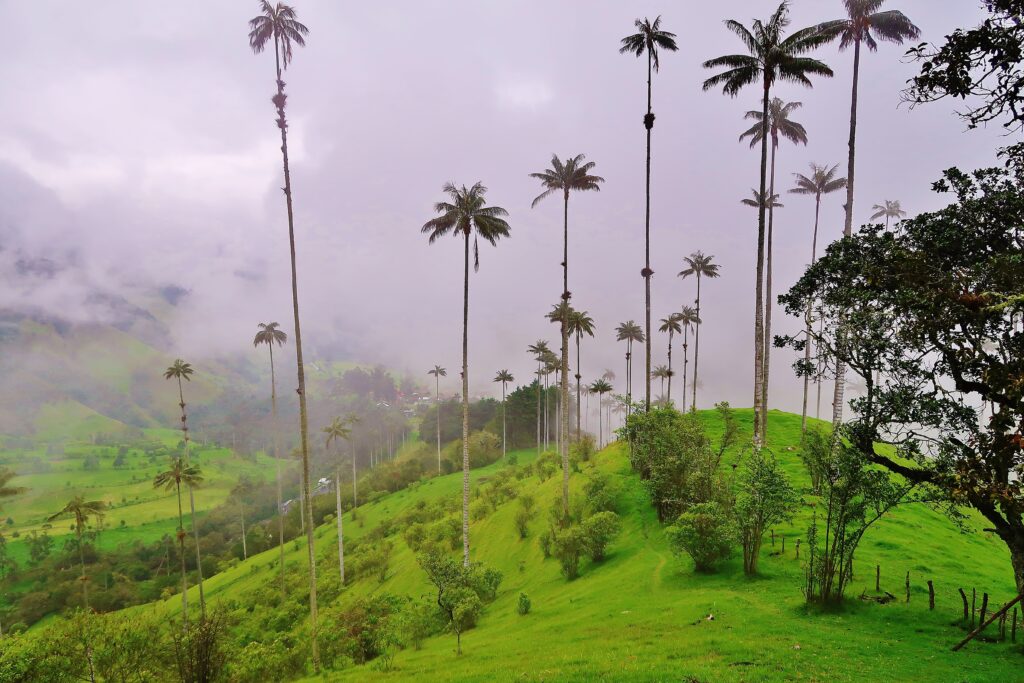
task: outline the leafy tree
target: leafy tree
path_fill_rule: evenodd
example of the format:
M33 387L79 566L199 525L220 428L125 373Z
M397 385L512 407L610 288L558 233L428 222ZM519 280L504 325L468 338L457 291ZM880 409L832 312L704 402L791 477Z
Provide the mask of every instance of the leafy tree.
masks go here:
M588 552L588 539L582 527L575 524L569 524L562 527L554 526L549 529L551 553L559 561L563 575L570 581L579 577L579 563L582 557Z
M317 627L316 569L311 511L307 404L298 293L293 204L287 137L288 125L285 111L287 99L284 89L283 72L293 60L293 45L304 46L308 28L297 20L295 9L281 2L273 6L268 0L260 0L260 13L249 21L249 44L254 53L259 54L272 42L275 58L276 93L272 99L277 115L276 124L280 132L286 209L289 239L294 330L300 422L300 442L302 461L302 476L303 524L306 530L310 604L310 641L314 672L319 672L320 663Z
M183 623L186 628L188 623L187 576L184 545L186 534L183 522L181 488L183 484L191 490L201 485L203 478L201 471L198 466L188 464L181 458L171 457L169 469L157 474L153 481L154 488L163 488L167 490L175 490L177 498L179 524L176 535L178 540L182 582L182 607ZM197 541L197 553L199 552Z
M810 76L832 77L833 73L824 63L804 55L822 45L829 38L816 27L801 29L785 37L785 32L790 22L788 1L784 0L767 21L755 20L750 29L734 19L724 23L742 42L748 53L727 55L703 62L706 69L723 69L703 83L705 91L721 86L725 94L735 97L746 87L760 82L762 88L760 185L759 197L770 196L767 185L768 138L769 112L772 87L778 80L811 86ZM766 205L762 201L758 207L758 226L754 334L754 444L760 446L764 439L763 370L768 341L764 330L764 286Z
M446 368L435 364L434 368L428 371L429 374L435 377L435 406L437 406L436 434L438 463L438 472L440 475L441 467L441 417L439 393L439 378L447 376Z
M437 591L436 604L446 618L448 626L456 633L458 645L458 653L461 654L461 633L474 626L483 608L483 601L493 599L501 579L501 573L486 569L478 564L460 564L437 549L418 555L418 562Z
M186 405L183 396L183 389L182 380L191 381L191 377L194 373L193 366L177 358L174 363L164 372L164 378L168 380L176 380L179 393L179 405L181 412L181 420L184 450L184 467L188 467L190 460L190 438L187 424ZM200 548L198 526L196 520L194 494L191 486L188 486L190 511L196 548L196 558L201 614L205 619L206 611Z
M743 552L744 571L749 575L757 574L759 554L764 532L776 524L789 520L798 501L798 496L773 456L756 449L747 460L737 479L738 489L735 506L735 510Z
M561 437L558 441L558 448L562 465L562 498L563 510L567 512L569 508L569 468L570 470L568 447L569 418L568 381L568 330L573 310L570 305L568 298L563 298L547 315L548 320L559 323L563 340L561 362L555 359L561 374L561 379L559 389L560 398L559 407L559 420L558 433Z
M666 529L666 535L674 552L688 554L693 560L698 572L712 572L720 562L731 556L736 539L735 523L726 508L720 502L712 501L694 504L680 515L674 524Z
M621 525L618 515L612 511L602 511L594 514L582 522L581 529L585 538L587 551L594 562L601 562L605 557L608 545L619 532Z
M61 510L46 518L50 521L70 515L74 520L75 531L80 561L83 603L85 608L89 609L88 589L87 585L88 579L85 569L85 564L83 534L85 530L87 521L91 518L102 519L107 506L105 502L100 500L92 501L86 501L81 495L73 497Z
M810 263L813 265L817 258L817 241L822 197L835 192L846 187L846 177L836 177L838 164L831 167L810 163L810 176L794 172L795 187L789 190L790 193L802 195L813 195L815 199L815 218L812 236L812 253ZM804 375L801 426L802 433L806 433L808 393L811 375L809 371ZM810 338L813 321L812 316L812 307L810 303L805 313L806 339ZM816 417L820 419L820 377L816 372L815 381L817 389L817 406ZM811 343L805 346L804 362L806 367L811 368Z
M846 16L841 19L827 22L819 26L819 33L828 40L838 39L840 52L852 46L854 52L847 176L844 236L852 236L853 228L857 118L861 47L866 46L871 52L878 51L878 40L901 44L906 40L919 38L920 30L899 10L878 11L886 0L843 0ZM845 403L845 367L841 362L836 365L832 424L836 429L841 422Z
M53 547L53 539L45 531L41 534L33 531L26 536L26 543L28 547L30 562L35 565L39 564L51 554Z
M1018 589L1024 591L1024 504L1017 473L1024 464L1020 445L1024 406L1020 377L1024 375L1024 338L1019 332L1024 276L1020 253L1024 235L1024 160L1011 156L1009 168L981 170L969 175L953 168L934 188L955 198L946 208L902 221L898 233L877 225L864 226L856 235L834 244L782 299L788 311L803 310L810 298L819 301L826 328L813 341L865 381L866 394L850 403L855 416L845 430L853 447L867 460L899 474L909 482L937 487L947 502L976 508L1008 547ZM894 445L898 459L876 446L880 442ZM799 348L800 341L783 338L783 342Z
M444 201L435 204L434 211L440 215L426 222L420 231L429 235L430 244L439 238L450 234L464 239L464 285L463 289L462 382L463 426L462 433L463 453L463 560L465 565L469 566L469 415L468 336L470 236L474 236L474 266L478 271L479 261L477 238L481 237L494 246L500 238L509 236L510 228L504 217L508 215L505 209L495 206L486 206L485 194L487 189L479 181L470 188L463 186L459 188L451 183L445 184L443 190L450 198L452 202Z
M651 278L653 271L650 266L650 188L651 166L651 132L656 118L652 110L652 72L658 72L660 67L659 50L678 51L675 34L661 29L661 19L659 15L652 23L648 18L636 19L634 23L637 33L627 36L621 40L620 54L634 54L637 58L647 55L647 111L643 120L646 131L645 220L645 266L642 272L645 282L645 334L639 341L645 341L645 406L649 411L651 402L650 390L651 386Z
M502 456L504 457L507 451L507 410L506 395L508 383L514 381L514 377L509 370L503 369L497 373L493 381L502 385Z
M1007 129L1020 129L1024 124L1024 108L1021 103L1024 86L1024 25L1019 19L1024 13L1024 0L984 0L984 6L990 15L978 26L967 30L959 28L946 36L946 41L938 50L926 42L909 50L908 54L922 62L920 73L913 78L904 97L914 104L930 102L949 97L965 100L980 100L961 114L972 128L1003 118Z
M697 286L696 306L695 337L694 369L693 376L693 391L690 408L692 410L696 410L696 402L698 379L699 341L699 333L701 325L700 311L701 293L701 282L703 278L716 279L720 276L720 266L712 261L714 257L703 254L700 250L684 258L684 262L688 265L677 275L684 279L692 275L696 278Z

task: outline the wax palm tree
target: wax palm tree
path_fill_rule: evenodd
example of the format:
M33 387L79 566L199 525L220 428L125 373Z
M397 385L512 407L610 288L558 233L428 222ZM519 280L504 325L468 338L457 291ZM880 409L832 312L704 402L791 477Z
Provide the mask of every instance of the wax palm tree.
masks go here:
M650 266L650 188L651 166L651 133L655 119L652 107L652 72L658 72L660 67L659 50L674 52L678 50L675 34L661 29L661 17L659 16L652 22L647 18L635 20L634 25L638 32L621 39L620 54L632 54L639 58L647 55L647 112L643 120L646 131L645 200L645 265L642 272L645 282L645 399L645 405L648 411L650 407L651 365L651 278L653 271Z
M832 77L833 73L824 63L804 55L826 42L828 38L818 27L803 29L786 36L785 32L790 22L788 1L784 0L767 21L755 20L750 30L735 19L726 21L726 27L740 39L748 54L727 55L706 61L703 67L722 70L705 81L702 88L706 91L721 86L724 93L734 97L749 85L760 84L762 89L762 119L760 179L760 197L768 196L767 180L769 107L772 87L779 80L811 86L810 76ZM763 201L758 212L758 226L754 329L754 443L759 446L763 440L763 359L767 345L764 327L764 286L766 207Z
M194 373L192 366L180 359L176 359L174 363L164 372L164 378L168 380L175 380L179 391L179 405L181 413L181 426L183 435L184 451L184 461L186 465L190 463L190 437L187 423L186 404L183 397L183 387L182 380L191 382L191 377ZM196 546L196 557L201 616L205 620L206 613L205 608L204 582L202 569L198 527L196 520L194 494L190 486L189 493L190 514Z
M660 380L660 396L664 397L665 381L668 376L668 369L667 365L659 364L652 369L652 378Z
M627 349L625 357L626 363L626 390L630 405L632 404L632 346L634 342L644 342L645 338L643 329L633 321L631 320L620 324L616 329L616 341L625 341L627 345Z
M573 312L567 297L563 297L561 301L553 307L547 315L548 319L559 324L562 335L562 355L558 362L558 368L561 378L559 390L560 398L558 416L558 432L560 436L558 443L563 472L562 487L563 516L568 519L569 509L569 468L568 445L569 419L569 406L568 367L567 363L568 349L568 331Z
M468 331L470 236L474 237L474 260L475 270L479 268L478 238L483 238L494 246L500 238L509 236L510 228L504 217L508 215L505 209L495 206L486 206L486 188L479 182L468 188L464 185L460 188L449 182L442 189L452 200L436 203L433 210L440 215L422 225L421 231L429 235L429 243L449 234L464 238L464 286L462 352L462 403L463 413L462 438L463 460L463 560L465 566L469 566L469 455L468 449L469 429Z
M599 399L599 444L603 446L603 415L601 415L601 406L603 402L604 394L611 392L614 389L607 379L602 378L594 381L591 385L589 389L591 393L597 394Z
M700 322L695 309L690 306L683 306L679 314L679 323L682 329L683 339L683 350L684 354L683 363L683 400L681 406L684 413L687 409L686 404L687 390L688 368L689 358L688 354L689 342L689 332L691 328L695 328Z
M576 408L577 425L576 436L577 440L581 438L580 406L581 391L584 387L581 383L581 356L580 351L581 337L585 334L593 338L595 331L594 321L586 311L580 311L573 309L570 314L568 330L575 338L577 357L577 365L575 374L577 395Z
M537 365L536 375L537 381L537 444L538 454L542 452L541 414L542 376L543 356L551 351L546 340L538 340L536 343L528 347L528 352L534 355Z
M85 530L87 521L91 518L102 519L107 506L105 502L100 500L94 501L86 501L79 495L74 497L58 512L48 517L46 521L52 521L69 515L74 518L76 536L80 562L81 572L80 580L82 585L83 601L86 610L89 609L88 595L83 546L83 534Z
M542 363L541 372L544 383L544 402L543 406L544 420L544 427L545 449L550 444L551 426L549 402L550 389L549 380L550 376L560 369L560 361L557 355L549 350L543 354L541 359Z
M439 381L440 377L447 376L447 372L445 368L439 365L435 365L433 369L428 371L429 374L435 377L435 396L436 418L436 438L437 450L438 474L441 474L441 449L440 426L440 417L441 405L439 399Z
M187 576L184 545L186 534L184 529L181 494L181 488L183 484L190 489L201 485L203 478L200 467L188 464L182 457L171 457L169 469L157 474L153 482L154 488L162 488L169 491L174 489L177 499L179 524L176 534L179 546L182 581L182 605L183 625L187 628L188 617L187 584Z
M272 422L272 440L276 470L276 488L279 556L279 582L282 593L285 589L285 555L283 542L284 530L280 437L280 430L278 420L276 393L276 379L273 349L275 345L282 346L287 342L287 334L281 329L278 322L258 323L258 330L253 340L254 348L263 345L268 347L269 353L271 376Z
M231 497L235 499L238 505L239 509L241 529L241 538L243 553L243 560L247 560L247 546L246 527L245 504L245 497L251 493L253 488L252 482L246 477L242 475L230 492Z
M340 586L345 587L345 573L342 510L340 486L341 482L341 454L339 453L336 466L335 490L336 494L336 518L337 526L340 580ZM322 430L325 436L325 447L328 451L332 444L338 444L343 441L348 441L352 432L353 418L347 418L335 417L329 425Z
M681 332L679 313L672 313L668 317L661 319L660 324L659 331L663 333L667 333L669 337L667 351L668 364L665 370L665 375L668 380L668 386L667 401L671 403L671 394L672 378L674 374L672 368L672 345L674 335Z
M849 134L844 236L851 236L853 227L857 118L861 47L865 46L872 52L877 51L879 40L898 44L920 37L920 30L906 15L896 10L879 11L886 0L843 0L846 17L825 23L818 27L819 34L831 40L838 39L840 52L852 46L854 51L851 96L850 130ZM838 426L841 421L844 407L845 365L837 361L833 408L833 425Z
M555 192L560 192L563 197L563 290L561 298L566 314L559 318L561 338L560 391L560 414L562 438L560 447L563 469L566 499L567 504L568 470L568 452L569 390L569 330L570 318L568 314L571 295L568 285L568 210L570 193L574 191L599 191L604 179L591 173L595 166L595 162L585 162L585 155L580 154L567 160L563 163L557 155L553 155L550 168L538 173L531 173L530 177L540 180L544 191L533 200L531 207L535 207L545 197Z
M831 167L810 163L810 176L798 173L793 174L797 184L788 192L800 195L813 195L815 199L815 217L812 238L812 252L811 265L815 264L821 202L822 197L835 192L846 187L847 181L846 177L837 177L838 164ZM805 366L809 367L811 358L812 316L810 302L805 315L806 332L805 357ZM805 373L803 385L802 416L801 422L802 434L806 433L808 397L810 376ZM820 377L816 377L815 381L818 388L818 402L820 411Z
M507 453L507 439L506 400L507 383L514 381L514 377L509 370L504 369L497 372L493 382L502 384L502 456L505 457Z
M775 185L777 152L781 137L795 144L807 144L807 135L805 127L791 118L791 113L803 106L801 102L786 102L775 96L769 104L768 121L768 132L771 138L769 196L776 196ZM770 360L771 352L773 299L772 293L774 205L770 204L767 207L767 232L765 278L765 344L762 392L764 408L762 412L762 420L767 420L768 404L768 391L770 384ZM740 141L748 137L751 150L760 143L764 130L761 122L763 115L761 111L748 111L745 118L758 122L740 135Z
M720 276L720 266L713 262L713 256L704 255L701 251L698 251L683 259L687 266L677 275L684 279L691 276L696 278L697 287L696 306L695 339L693 385L690 409L696 410L696 402L698 378L699 346L701 294L701 283L704 278L715 279Z
M254 53L259 54L272 42L274 48L276 93L272 99L277 115L275 122L280 132L284 182L283 191L285 198L289 240L296 362L299 405L300 439L302 459L302 474L303 524L306 534L310 602L310 643L314 672L319 673L320 663L318 639L318 602L316 594L316 570L310 490L310 471L308 435L308 419L298 291L293 202L288 149L285 84L282 77L293 57L293 45L304 46L308 28L298 20L293 8L280 2L273 6L268 0L259 0L260 13L249 21L249 44Z
M886 229L888 230L890 223L890 219L894 219L899 220L906 216L906 212L901 209L901 205L899 200L889 201L891 200L884 200L884 204L876 204L871 208L874 212L871 216L871 220L876 220L880 218L885 218Z
M17 476L15 472L5 467L0 467L0 500L18 495L26 491L26 487L14 486L10 485L11 480Z

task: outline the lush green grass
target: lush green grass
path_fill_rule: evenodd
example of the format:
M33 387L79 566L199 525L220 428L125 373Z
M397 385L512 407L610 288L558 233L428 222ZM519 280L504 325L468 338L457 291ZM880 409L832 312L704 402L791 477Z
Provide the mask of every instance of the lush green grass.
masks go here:
M505 574L498 597L487 609L478 627L463 636L464 656L455 656L453 635L437 636L396 656L394 671L382 672L372 664L326 674L323 679L343 681L414 680L491 681L1010 681L1022 679L1024 668L1019 646L978 640L957 654L948 650L964 633L955 623L961 610L957 587L989 592L996 606L1014 594L1006 549L973 519L974 533L962 534L941 514L919 503L900 508L869 532L858 554L849 603L841 610L826 612L806 608L801 592L802 564L795 557L795 540L805 533L814 500L810 495L794 522L776 529L776 546L766 540L759 578L747 579L737 558L712 575L694 574L692 562L672 555L642 486L630 470L624 446L614 443L572 479L575 496L591 466L612 474L624 487L620 505L624 528L602 564L584 563L582 577L567 583L554 559L544 560L537 539L545 524L547 503L558 499L560 478L523 480L523 490L533 491L541 503L527 540L520 540L512 522L518 503L508 502L472 528L473 556ZM361 524L344 518L347 537L360 537L385 518L427 498L460 495L461 477L457 474L438 478L380 500L360 511ZM382 586L373 578L359 579L340 599L381 592L417 596L431 592L412 554L398 535L389 576ZM206 582L210 601L234 600L245 605L248 592L275 576L276 550L270 550ZM799 417L772 412L769 430L769 443L791 476L803 487L808 483L793 447L799 442ZM875 564L882 566L882 587L901 597L906 571L911 573L911 603L872 604L855 599L863 591L873 592ZM317 529L317 554L324 558L337 557L333 525ZM290 572L304 572L304 547L289 544L287 560ZM528 616L517 615L515 607L520 590L529 594L534 607ZM928 611L926 580L935 581L937 609ZM173 616L179 603L174 599L151 608ZM473 473L477 483L501 467L500 463ZM720 428L714 414L704 414L712 434ZM752 413L738 411L748 434ZM786 553L781 555L781 538L786 537Z

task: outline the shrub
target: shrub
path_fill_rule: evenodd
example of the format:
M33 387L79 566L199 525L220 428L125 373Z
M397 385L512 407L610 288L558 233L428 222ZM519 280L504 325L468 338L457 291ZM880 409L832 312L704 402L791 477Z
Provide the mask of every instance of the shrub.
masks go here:
M477 619L483 608L483 601L493 599L501 580L501 573L476 564L466 567L459 562L442 553L434 551L419 555L418 561L437 591L436 603L446 618L448 627L457 635L459 652L461 655L461 633L475 625Z
M501 441L499 437L491 432L483 431L479 431L469 436L469 456L471 469L485 466L497 461L501 456Z
M585 538L588 553L593 561L600 561L604 559L607 547L611 540L619 533L620 523L617 513L605 511L594 514L582 523L582 531Z
M530 599L526 593L522 592L519 595L517 603L517 613L520 615L527 615L530 611L531 607L531 603Z
M539 539L540 548L541 548L544 559L547 559L551 557L553 548L553 544L554 530L550 528L542 534Z
M525 539L528 535L529 527L529 523L531 519L531 515L526 509L519 509L516 513L514 520L515 525L521 539Z
M534 462L533 466L535 475L543 482L550 478L561 466L559 454L553 451L546 451L539 456Z
M748 574L756 574L760 548L765 530L780 522L790 519L798 500L798 496L773 456L755 449L738 476L738 490L735 509L743 549L744 571Z
M442 614L438 606L431 600L410 600L401 615L401 630L404 643L413 647L418 650L421 646L423 640L440 632L445 627L442 618Z
M261 683L265 681L290 679L302 671L305 657L302 649L277 639L267 642L251 641L232 658L228 666L228 678L234 683ZM325 658L327 664L333 664L335 660L334 656ZM329 647L325 654L330 654Z
M427 530L425 525L421 523L417 523L409 526L404 532L403 537L409 548L414 552L418 552L421 548L427 537Z
M584 434L578 440L571 444L570 449L570 457L576 462L589 462L596 450L595 441L592 435Z
M470 505L469 513L471 521L479 521L484 519L493 511L487 500L474 500Z
M401 602L393 596L386 594L358 599L333 620L332 629L334 639L339 639L343 645L341 650L355 662L361 664L372 660L379 656L396 642L396 622L395 618L401 607ZM321 640L332 640L331 635Z
M587 551L587 540L581 527L573 525L562 529L553 529L551 542L552 554L560 563L563 574L571 581L579 576L579 563L581 556Z
M713 571L716 564L730 556L736 537L734 522L724 507L716 501L694 505L686 512L680 515L675 524L666 529L666 534L675 553L686 553L693 559L697 570L702 572Z
M613 513L617 508L616 501L621 489L617 482L613 481L612 477L606 473L595 469L584 484L584 498L590 511L596 513L608 511Z
M461 633L475 626L484 606L479 597L473 590L463 587L458 587L449 593L448 600L451 604L450 615L450 627L457 637L457 654L461 655Z

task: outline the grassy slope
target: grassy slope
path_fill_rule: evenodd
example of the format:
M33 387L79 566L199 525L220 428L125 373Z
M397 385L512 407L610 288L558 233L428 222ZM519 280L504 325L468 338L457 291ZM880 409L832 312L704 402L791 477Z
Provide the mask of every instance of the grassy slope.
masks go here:
M788 538L786 556L774 555L767 539L759 578L747 579L737 558L715 575L694 575L691 561L672 556L641 484L630 471L624 447L614 444L597 457L593 465L617 476L625 487L622 499L623 531L601 565L584 564L582 577L567 583L554 560L543 560L537 541L547 510L536 515L529 539L520 542L512 521L518 504L510 502L473 527L473 557L499 569L506 575L497 600L489 606L478 627L463 637L464 656L454 656L454 637L445 634L425 641L422 649L399 652L392 672L382 672L370 665L327 674L327 680L364 681L384 680L711 681L1020 681L1021 655L1006 644L976 642L955 655L948 647L963 634L953 623L961 610L957 586L991 593L996 604L1014 594L1007 554L1001 543L981 532L962 535L939 513L918 504L898 510L869 532L858 555L851 595L873 588L875 563L882 564L882 588L902 596L905 572L911 571L912 601L882 606L851 600L844 610L832 613L807 612L800 591L802 566L794 557L794 540L805 532L811 508L805 505L793 523L775 530ZM388 497L364 509L362 526L345 519L347 536L359 537L381 520L428 496L458 496L461 477L451 474ZM358 580L345 597L383 591L417 596L429 592L424 577L408 547L397 537L390 578L381 586L373 579ZM233 599L245 604L247 590L273 577L274 549L208 581L207 595L213 600ZM791 476L803 486L807 480L792 448L799 440L799 417L772 412L769 441ZM558 496L559 477L543 483L528 477L523 487L536 492L544 508ZM336 554L332 525L318 529L318 555L328 558ZM530 594L534 610L523 618L514 607L520 590ZM288 546L290 571L303 571L303 550ZM935 581L937 609L928 612L926 580ZM143 608L174 614L178 600ZM749 434L751 411L738 411ZM497 465L473 473L475 481L487 476ZM705 415L712 433L718 428L714 416Z

